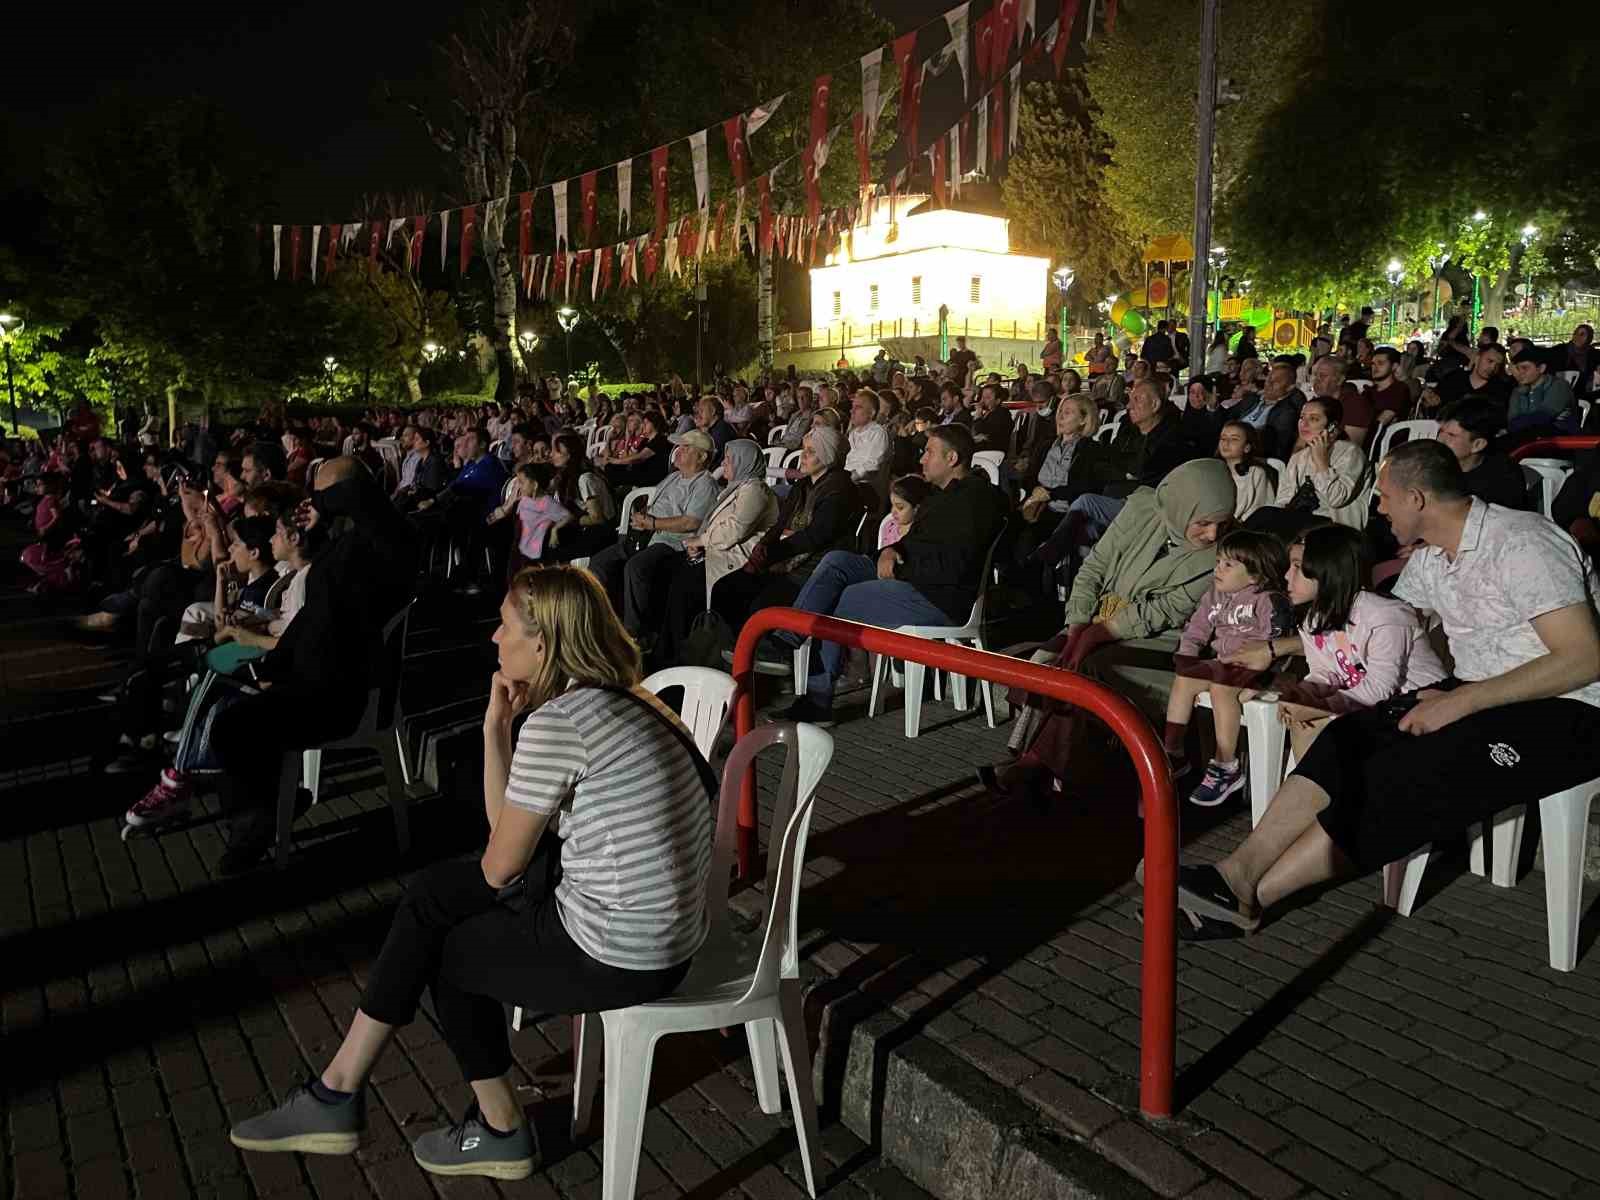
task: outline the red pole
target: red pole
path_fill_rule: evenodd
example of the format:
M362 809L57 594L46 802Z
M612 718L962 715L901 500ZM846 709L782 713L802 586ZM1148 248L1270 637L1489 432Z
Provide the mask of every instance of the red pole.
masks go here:
M780 630L902 660L914 661L976 679L982 679L1071 703L1102 720L1129 752L1138 778L1145 811L1144 939L1142 961L1140 1105L1145 1116L1167 1117L1172 1114L1175 1064L1176 876L1178 841L1178 814L1166 756L1147 719L1129 700L1076 673L788 608L759 609L744 623L733 653L732 673L736 682L734 706L736 737L744 737L754 726L753 684L756 643L767 631ZM753 769L743 781L738 818L739 876L748 880L758 859L759 842Z
M1578 451L1593 449L1600 446L1600 435L1564 435L1531 441L1515 448L1510 453L1510 458L1517 461L1530 457L1540 457L1551 451L1563 450Z

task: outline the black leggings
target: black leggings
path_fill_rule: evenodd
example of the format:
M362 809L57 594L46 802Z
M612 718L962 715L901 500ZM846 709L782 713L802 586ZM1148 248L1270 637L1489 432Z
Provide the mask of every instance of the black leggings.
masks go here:
M591 1013L649 1002L672 993L688 973L689 962L661 970L644 971L613 967L592 958L570 938L560 920L554 894L559 875L555 837L546 833L526 872L526 903L507 904L485 880L477 857L436 863L414 877L370 975L360 1007L371 1019L399 1027L411 1022L424 989L429 989L443 1035L468 1081L495 1079L510 1070L511 1061L505 1004L518 1004L542 1014Z

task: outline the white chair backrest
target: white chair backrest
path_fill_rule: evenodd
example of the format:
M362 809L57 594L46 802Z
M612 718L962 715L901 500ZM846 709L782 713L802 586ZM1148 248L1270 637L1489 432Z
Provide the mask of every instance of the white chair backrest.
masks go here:
M769 446L763 450L767 461L766 470L769 475L776 475L781 471L783 461L787 453L781 445Z
M347 455L351 454L354 444L354 439L355 435L353 433L345 437L341 445L341 455Z
M775 989L783 971L797 969L797 896L816 787L830 762L835 744L828 732L808 724L774 723L755 728L735 745L723 769L707 897L709 927L715 932L726 921L728 881L737 842L737 812L744 774L760 751L780 742L788 751L774 805L768 840L769 849L765 890L768 906L764 939L748 996Z
M780 422L769 431L768 440L768 446L775 446L781 444L786 428L786 423Z
M1591 401L1584 399L1579 399L1578 404L1580 412L1580 429L1587 429L1589 415L1592 407Z
M985 450L974 453L971 464L976 468L982 470L989 478L992 484L998 487L1000 480L1000 467L1004 460L1004 452L995 450Z
M985 609L987 592L993 577L993 560L1006 531L1003 525L1001 530L996 536L987 551L978 584L978 592L967 625L971 627L981 625Z
M798 467L801 454L801 450L795 450L789 452L782 457L780 465L781 469L785 470Z
M1372 381L1360 379L1347 380L1358 392L1364 391L1373 386Z
M641 686L656 695L673 688L682 688L683 694L680 716L703 756L709 761L730 709L735 688L733 677L724 672L698 667L676 667L653 673L642 681Z
M313 458L308 465L306 475L306 490L309 491L314 487L317 473L324 461L327 461L323 458Z
M1560 372L1561 377L1570 385L1576 385L1579 376L1579 372L1575 370L1567 370Z
M1375 465L1396 445L1412 439L1435 439L1439 429L1439 422L1431 420L1394 421L1385 428L1378 441L1377 448L1372 460ZM1396 438L1403 432L1405 436Z
M1094 440L1105 443L1109 443L1114 439L1117 429L1117 423L1113 422L1102 425L1094 435Z
M652 500L657 490L655 486L635 487L629 491L619 509L618 516L618 531L619 537L626 537L629 531L629 518L634 510L635 502L643 498L646 508Z
M1532 496L1538 499L1540 512L1547 517L1551 516L1555 499L1573 468L1572 464L1564 460L1545 458L1527 458L1520 462Z
M1263 460L1266 465L1272 468L1280 479L1286 470L1286 464L1284 460L1273 458L1267 458Z
M519 478L517 474L513 473L507 479L502 488L500 499L500 504L503 505L510 501L513 489L516 485Z

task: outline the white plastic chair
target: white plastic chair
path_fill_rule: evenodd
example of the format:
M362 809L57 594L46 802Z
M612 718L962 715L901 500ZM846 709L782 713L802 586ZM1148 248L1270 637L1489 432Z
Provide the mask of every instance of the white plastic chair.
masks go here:
M775 477L779 475L782 469L783 461L787 453L782 444L767 446L763 452L766 458L766 472L769 477Z
M1541 514L1551 517L1554 501L1572 470L1572 464L1564 460L1545 458L1522 459L1519 464L1522 468L1531 493L1539 497Z
M1378 462L1396 445L1408 440L1436 438L1439 428L1439 422L1432 420L1393 421L1381 432L1377 445L1376 451L1371 460L1374 464ZM1397 436L1403 431L1405 435L1397 440Z
M700 667L676 667L653 673L641 681L641 686L657 696L668 689L681 688L683 692L680 718L689 730L699 752L709 762L730 711L736 684L730 674ZM520 1032L523 1018L523 1007L513 1006L511 1028Z
M1566 370L1559 373L1560 375L1570 386L1576 386L1578 381L1579 372L1575 370Z
M646 508L652 502L657 490L656 486L632 488L625 497L618 511L618 527L617 531L619 539L626 538L630 531L629 522L636 501L642 499ZM571 560L571 565L578 567L587 567L591 556L580 556Z
M1347 381L1359 392L1363 392L1373 386L1372 380L1354 379Z
M1243 726L1246 737L1246 761L1253 827L1259 823L1284 776L1285 771L1288 731L1279 720L1276 694L1267 691L1242 704ZM1212 709L1210 693L1201 693L1196 700L1196 708Z
M308 465L305 480L305 489L309 491L314 489L317 474L321 466L326 460L320 457L311 459Z
M1589 810L1593 796L1600 790L1600 778L1540 800L1546 898L1549 959L1552 968L1561 971L1575 970L1582 903L1583 871ZM1526 807L1516 806L1497 813L1492 820L1493 859L1490 881L1497 887L1515 887ZM1425 845L1406 859L1386 865L1382 878L1383 901L1404 916L1410 916L1432 849ZM1470 866L1474 875L1485 875L1484 838L1481 825L1472 826Z
M382 633L388 676L369 691L367 704L359 725L351 735L302 750L300 756L286 755L279 789L275 860L277 866L285 865L289 857L296 787L301 783L310 791L313 805L320 801L320 770L323 750L356 748L374 750L381 760L390 803L394 818L398 851L404 855L409 848L409 772L400 729L402 714L399 693L411 602L387 622Z
M959 626L912 625L892 627L892 632L957 645L969 643L976 649L983 651L982 630L987 591L992 577L992 562L1000 541L998 535L987 552L978 584L978 593L967 621ZM903 663L904 681L904 728L907 739L919 737L925 665L908 660ZM872 682L868 713L869 718L877 714L882 681L887 664L882 655L873 654L872 659ZM956 708L964 712L967 707L966 677L953 674L951 682L952 697ZM979 680L988 727L995 727L992 686L987 680Z
M794 693L797 697L805 695L807 686L812 639L808 637L793 652L792 672ZM892 513L887 513L879 522L876 546L880 551L884 546L884 536L894 519ZM855 544L859 546L859 539L870 518L870 513L863 512L855 530ZM756 668L757 673L766 673L758 660Z
M770 429L768 437L768 447L781 445L786 429L786 423L781 423Z
M972 457L972 467L983 471L988 477L993 485L998 487L1000 482L1000 468L1003 463L1005 455L1003 451L986 450L975 452Z
M1283 460L1269 457L1262 460L1266 465L1272 468L1280 479L1286 470L1286 462Z
M798 895L815 790L834 750L829 734L811 725L775 724L754 731L735 746L724 769L706 905L711 934L678 992L660 1001L601 1013L607 1081L604 1112L602 1196L605 1200L628 1200L634 1195L655 1043L667 1034L745 1026L759 1102L765 1113L780 1113L776 1049L781 1049L808 1193L814 1197L818 1132L798 968ZM738 800L743 774L758 752L774 744L786 744L788 752L773 818L769 844L766 921L759 945L725 935L728 882L735 847ZM586 1130L592 1109L598 1053L592 1022L585 1020L579 1044L579 1067L574 1089L574 1131Z

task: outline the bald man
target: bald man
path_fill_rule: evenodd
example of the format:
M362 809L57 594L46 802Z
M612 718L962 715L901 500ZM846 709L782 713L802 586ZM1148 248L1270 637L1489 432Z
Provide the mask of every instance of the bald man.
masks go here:
M332 539L310 567L304 605L274 648L238 672L239 682L258 692L217 713L211 740L234 786L229 801L228 847L218 867L223 875L243 871L258 863L273 843L278 789L285 755L353 734L363 715L370 690L388 681L392 664L381 637L385 624L410 602L416 583L418 556L415 535L359 460L345 456L324 461L316 476L313 495L293 516L304 529L330 523Z

